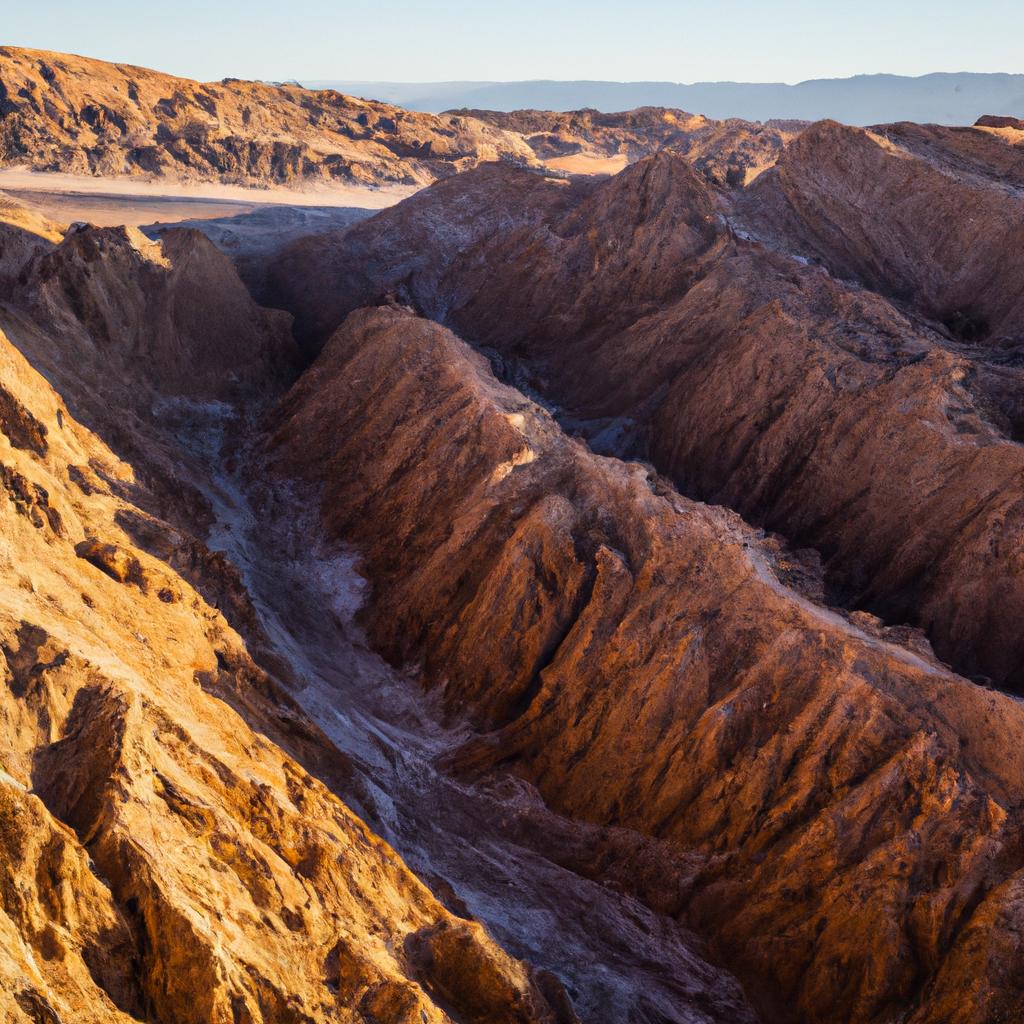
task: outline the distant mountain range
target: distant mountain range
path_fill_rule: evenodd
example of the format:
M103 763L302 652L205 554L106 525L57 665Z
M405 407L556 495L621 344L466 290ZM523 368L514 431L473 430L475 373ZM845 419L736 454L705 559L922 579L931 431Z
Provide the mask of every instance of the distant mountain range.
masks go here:
M348 94L385 101L419 111L434 112L463 108L505 111L520 109L572 110L590 107L608 113L644 106L674 107L716 118L736 117L751 120L782 118L816 120L829 117L849 124L864 125L904 120L943 124L970 124L983 113L1024 116L1024 74L935 73L919 77L888 75L864 75L843 79L819 79L796 84L727 82L686 84L663 82L558 81L409 83L354 81L306 81L301 84L311 88L333 88Z

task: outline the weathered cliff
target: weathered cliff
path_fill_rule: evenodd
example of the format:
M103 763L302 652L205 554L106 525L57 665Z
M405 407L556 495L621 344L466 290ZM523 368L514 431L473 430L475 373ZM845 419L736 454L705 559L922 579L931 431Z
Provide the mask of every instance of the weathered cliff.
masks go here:
M513 168L467 174L456 197L450 186L431 189L345 233L295 245L272 272L279 304L295 311L308 340L323 336L349 310L391 293L494 351L508 371L565 408L565 420L607 447L644 454L688 493L729 504L746 516L820 552L834 598L927 631L941 657L966 674L986 676L1012 688L1024 685L1024 654L1016 624L1024 607L1024 579L1017 570L1018 482L1022 471L1020 373L1010 338L1001 343L969 342L940 323L924 301L900 306L822 269L752 239L742 227L754 209L766 220L775 210L758 184L734 202L707 186L681 158L660 152L602 184L571 189L536 181L528 191ZM517 203L501 223L479 224L454 243L439 226L476 202L501 202ZM876 229L852 201L848 208L863 219L860 235L847 230L844 243L856 250L861 235L875 247L889 237L894 261L908 249L889 221ZM976 273L1006 274L1006 308L1011 309L1014 249L996 271L994 251L979 253ZM1013 232L1019 199L1009 194L1000 199L1003 230ZM820 126L803 135L778 175L825 131ZM855 152L868 145L894 162L866 134L855 133ZM957 201L959 184L951 180L947 204ZM841 188L828 188L829 202L840 203ZM839 152L829 173L845 174ZM932 272L922 252L921 277Z
M1 337L2 397L0 558L8 584L0 597L0 645L5 682L0 695L0 843L3 847L0 921L6 937L0 971L5 1020L253 1021L505 1019L559 1021L525 967L501 952L477 925L454 918L339 798L349 783L349 764L273 679L253 662L240 636L182 575L138 547L120 525L146 499L131 469L69 415L60 398Z
M774 1017L815 1021L978 1021L1019 1019L1020 813L1024 711L1017 700L987 691L946 671L919 640L909 647L869 618L826 610L786 586L787 555L730 512L684 499L645 466L595 456L521 394L495 381L485 361L446 330L403 311L384 308L353 313L283 403L271 453L279 469L321 487L323 521L334 534L357 544L373 589L364 617L372 639L397 663L419 662L426 685L439 687L452 714L468 713L480 733L452 761L464 771L514 770L535 784L555 809L590 822L638 830L661 842L657 875L618 875L610 853L601 869L661 908L696 923Z

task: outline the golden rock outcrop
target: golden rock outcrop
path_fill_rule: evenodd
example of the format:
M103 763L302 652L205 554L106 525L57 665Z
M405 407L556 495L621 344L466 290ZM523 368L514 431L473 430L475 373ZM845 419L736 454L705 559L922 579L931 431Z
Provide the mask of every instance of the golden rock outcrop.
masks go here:
M127 233L99 232L65 241L62 265L38 263L40 309L68 316L61 333L43 345L47 320L14 305L4 312L23 345L84 408L95 430L79 424L65 400L6 337L0 334L0 654L4 680L0 695L0 1015L15 1024L63 1021L245 1022L437 1022L484 1020L568 1024L576 1018L560 985L502 951L480 925L448 912L400 858L345 802L358 788L351 761L300 707L285 684L258 664L226 615L246 630L244 589L219 610L214 602L239 584L186 524L207 521L186 450L179 453L177 489L151 490L146 480L168 483L160 465L172 457L173 438L143 406L162 395L202 402L232 349L219 319L201 336L170 314L179 332L162 334L156 319L147 343L173 342L170 352L126 360L123 378L115 368L121 337L140 338L129 312L137 294L155 310L163 301L151 273L173 292L176 260L189 262L188 247L151 250ZM113 399L137 388L135 470L98 436L125 415ZM266 330L255 306L233 308L227 298L259 360ZM204 275L205 291L192 282L195 315L230 283L226 275ZM175 358L186 365L176 376L168 372ZM106 358L113 381L96 372Z

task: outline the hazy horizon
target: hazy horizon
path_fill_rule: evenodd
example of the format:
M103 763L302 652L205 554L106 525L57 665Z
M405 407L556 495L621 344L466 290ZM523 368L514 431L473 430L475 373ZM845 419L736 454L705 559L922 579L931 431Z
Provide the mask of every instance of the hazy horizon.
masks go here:
M886 0L867 0L854 10L828 8L810 0L789 0L767 7L752 0L725 0L712 10L702 3L636 0L627 16L612 0L570 0L556 7L539 0L524 0L514 9L488 10L466 0L453 0L426 8L410 0L395 0L368 20L365 6L346 0L303 0L286 8L266 0L209 5L198 0L180 0L171 21L159 10L119 0L97 5L55 0L44 7L24 5L4 14L4 40L11 45L76 53L207 81L231 77L267 80L336 80L417 84L543 81L595 81L703 84L722 82L782 85L883 74L910 78L943 73L1024 73L1024 57L1017 42L1024 34L1024 6L1004 0L979 0L973 5L915 0L897 7Z
M862 75L839 79L816 79L797 84L721 82L685 84L666 82L621 82L594 80L542 80L503 82L404 83L376 81L306 80L302 84L400 105L409 109L433 113L459 109L506 111L529 109L565 111L592 109L608 113L646 107L675 108L717 119L739 118L750 121L832 119L861 126L899 121L960 125L972 124L984 114L1024 117L1024 75L939 73L922 76Z
M860 78L894 78L915 80L939 76L1018 77L1024 76L1024 71L1007 71L996 69L989 71L970 71L961 69L924 72L916 75L905 75L894 72L861 72L847 75L821 76L792 82L779 80L722 78L716 79L684 80L649 78L630 79L610 77L598 78L557 78L549 77L488 79L458 78L434 79L342 78L300 76L274 80L280 82L298 82L306 87L321 88L326 83L337 81L352 84L385 84L409 86L543 84L547 83L566 84L572 83L591 84L696 86L731 85L783 86L793 88L817 82L847 81Z

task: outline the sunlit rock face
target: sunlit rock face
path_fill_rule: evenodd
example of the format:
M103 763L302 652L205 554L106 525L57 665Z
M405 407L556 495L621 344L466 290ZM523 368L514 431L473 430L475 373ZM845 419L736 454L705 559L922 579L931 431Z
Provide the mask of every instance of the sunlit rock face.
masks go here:
M424 184L491 159L536 162L531 148L517 135L467 117L415 113L388 104L348 97L330 90L320 91L232 79L206 84L129 65L113 64L72 55L0 46L0 83L4 105L3 131L0 135L0 163L47 171L106 176L158 176L190 181L218 181L256 185L363 184Z
M0 841L3 845L0 989L4 1020L231 1021L571 1022L656 1014L668 1021L756 1021L736 980L703 959L699 942L680 925L544 856L553 835L572 848L593 849L598 840L544 808L489 789L469 790L432 764L438 753L461 746L466 734L433 722L419 689L371 653L351 617L363 585L345 553L329 553L313 512L314 492L274 485L250 449L260 434L256 419L297 373L287 315L255 307L226 259L197 233L177 232L155 243L128 229L85 229L26 248L1 314L6 334L0 336L0 658L6 683L0 692Z
M0 150L0 164L64 173L302 187L333 185L424 185L486 162L501 161L550 169L552 173L608 173L661 148L686 156L708 180L729 187L747 184L776 162L786 145L799 135L806 124L794 121L749 122L737 119L719 121L678 110L647 108L616 114L463 110L434 115L325 90L231 79L206 84L145 69L64 54L0 46L0 83L5 110Z
M1020 954L1016 931L968 921L1015 920L1022 913L1013 880L1020 867L1015 800L1024 776L1017 750L1024 724L1020 703L954 676L920 643L910 645L866 616L828 611L786 585L787 555L727 510L691 502L643 465L595 456L520 393L495 381L485 361L448 331L399 309L374 309L351 314L286 400L272 450L280 466L322 487L321 517L329 530L357 543L374 590L364 615L371 639L396 663L420 663L425 685L441 687L450 713L467 713L480 734L449 758L453 767L472 776L502 766L532 781L555 809L608 827L604 869L644 900L694 923L773 1014L785 1016L787 1001L806 1020L887 1020L894 1006L920 999L917 1021L985 1020L1019 1000L1012 964ZM623 827L656 839L646 871L618 858ZM970 1005L963 1001L963 984L983 962L1003 980Z
M547 166L580 172L616 169L615 158L623 165L658 151L670 151L685 157L701 175L721 187L745 186L776 163L785 147L802 132L809 122L782 120L751 122L736 118L717 120L675 109L644 107L618 113L605 113L594 110L580 110L563 113L529 110L507 112L476 110L457 111L506 130L519 133Z
M198 260L191 236L155 247L121 231L72 236L36 266L35 315L24 343L68 390L67 398L81 399L95 430L77 423L66 400L0 335L0 554L5 582L0 599L0 656L6 683L0 692L0 838L2 857L0 997L5 1020L159 1021L406 1020L503 1019L553 1022L574 1019L555 978L538 983L530 969L498 948L479 924L454 917L344 802L354 787L352 761L302 712L281 681L254 662L261 627L235 571L181 524L210 519L198 468L184 449L176 453L177 482L164 476L175 453L159 418L102 404L132 386L144 396L202 401L233 360L242 380L260 359L262 384L276 364L267 322L219 255L188 285L175 280ZM99 435L125 415L136 416L135 465L117 456ZM206 334L189 333L190 321L214 298L223 300L222 319L205 322ZM45 346L45 312L66 319ZM13 306L5 312L18 332L30 318ZM193 303L185 307L166 294L187 287ZM132 355L132 344L143 337L152 350ZM250 347L244 357L230 346L243 336ZM104 362L116 382L98 376ZM150 489L150 473L167 491Z

